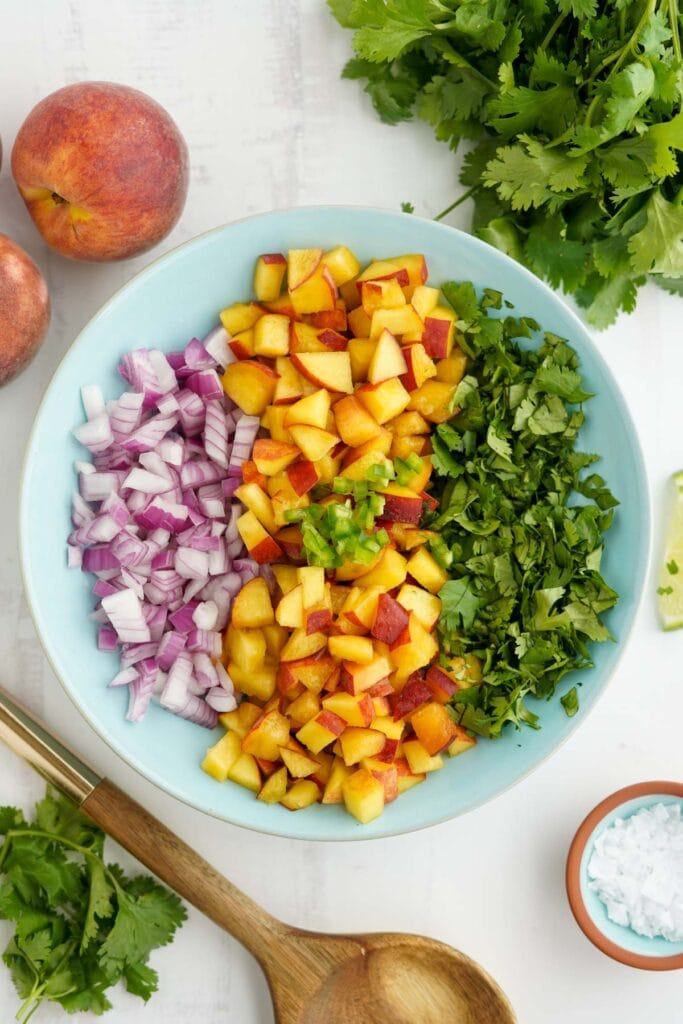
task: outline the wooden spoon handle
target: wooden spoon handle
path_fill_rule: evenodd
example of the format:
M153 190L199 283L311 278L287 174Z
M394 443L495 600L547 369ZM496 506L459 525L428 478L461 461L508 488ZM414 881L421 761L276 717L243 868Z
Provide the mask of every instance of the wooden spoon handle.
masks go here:
M263 966L268 958L268 947L276 940L281 940L288 930L232 884L162 823L108 780L104 778L82 802L81 809L103 830L184 898L238 940Z

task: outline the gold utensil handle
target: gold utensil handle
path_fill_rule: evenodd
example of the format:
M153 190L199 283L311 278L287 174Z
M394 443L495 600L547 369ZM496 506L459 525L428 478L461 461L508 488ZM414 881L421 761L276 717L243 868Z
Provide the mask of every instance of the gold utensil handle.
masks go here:
M101 781L99 776L62 743L49 733L47 729L13 701L6 691L0 688L0 739L15 753L34 767L42 776L75 801L80 804L90 795Z
M51 783L81 806L82 810L106 833L116 840L168 885L236 938L262 962L270 945L285 931L284 927L234 886L162 823L110 782L100 777L0 688L0 739Z

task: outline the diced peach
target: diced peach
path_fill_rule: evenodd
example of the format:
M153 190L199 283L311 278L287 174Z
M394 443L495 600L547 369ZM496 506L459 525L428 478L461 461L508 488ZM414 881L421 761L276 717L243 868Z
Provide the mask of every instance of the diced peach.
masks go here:
M410 393L409 398L408 409L420 412L424 418L433 423L442 423L451 418L458 411L451 407L456 387L455 385L436 380L427 380L418 388Z
M279 758L280 747L287 743L289 736L290 726L288 718L277 711L270 711L259 719L252 727L242 741L242 751L251 754L256 757L274 761Z
M237 628L257 628L272 625L275 619L268 586L262 577L256 577L245 584L237 594L232 604L231 619L232 625Z
M312 326L321 330L329 329L333 332L337 332L346 331L348 326L346 306L342 299L338 299L334 309L317 311L312 313L303 315L304 322Z
M340 300L344 302L347 313L357 308L360 304L359 287L358 289L357 278L354 277L339 286L339 290Z
M287 476L292 487L297 495L301 496L309 492L320 479L319 472L315 464L309 460L302 460L290 466L287 470Z
M430 433L431 427L423 417L417 411L408 411L401 414L385 425L393 433L395 437L400 437L414 435L425 435Z
M391 309L376 309L372 315L369 336L372 339L378 338L385 329L395 336L419 333L423 331L423 323L411 305L404 305Z
M223 783L228 777L229 772L241 754L241 746L240 737L237 732L228 731L219 741L207 750L201 766L204 771L218 781Z
M358 587L351 588L354 595L353 603L347 607L345 602L343 610L344 615L355 625L361 626L366 630L370 630L372 625L376 618L378 603L382 598L383 592L379 586L362 588Z
M411 772L409 764L405 758L397 758L394 763L397 770L398 791L400 795L419 783L424 782L426 777L425 773L415 773Z
M317 695L307 690L290 703L287 709L287 715L296 725L301 726L317 715L321 709L320 701Z
M464 352L459 348L455 346L448 357L440 360L436 364L436 376L437 380L456 385L461 381L465 374L467 366L467 358Z
M392 644L408 625L409 617L408 613L395 598L387 593L381 593L378 599L375 616L371 625L371 632L374 637L388 644Z
M430 357L421 343L416 343L404 347L403 352L407 370L401 375L401 381L409 392L417 390L429 379L437 375L437 369L435 363Z
M390 716L385 715L375 717L370 724L373 729L383 732L387 739L399 741L402 737L405 730L405 721L402 719L397 720Z
M373 417L355 396L349 395L336 403L334 409L337 430L344 443L354 448L377 436L381 433L381 427Z
M350 359L352 378L355 383L367 380L367 372L374 349L374 342L365 337L354 337L349 340L348 351Z
M389 452L389 456L393 459L400 458L406 460L414 453L421 456L428 449L427 438L419 435L414 435L402 437L398 437L394 435Z
M261 778L258 766L254 757L247 753L242 753L235 762L228 773L228 779L256 793L260 792L261 786Z
M325 595L325 574L322 568L315 566L305 566L297 569L297 577L303 588L303 602L304 608L311 608L320 604L324 601Z
M422 342L428 355L436 359L443 359L449 356L453 345L455 313L451 310L441 306L435 306L424 320L424 331L422 337Z
M287 771L285 767L281 767L271 775L263 785L258 794L258 799L266 803L271 804L279 803L285 795L287 786Z
M357 578L357 585L362 587L371 586L380 586L386 591L391 590L405 582L407 570L405 558L393 548L387 546L382 549L379 561L369 572Z
M412 715L410 721L418 739L430 755L438 754L458 738L458 727L449 714L445 706L438 703L430 702L418 708Z
M446 673L443 668L437 665L433 665L428 668L425 680L431 691L432 695L432 699L441 704L445 704L449 702L456 691L460 688L459 684Z
M317 754L344 732L346 725L344 720L330 711L323 710L314 718L309 720L296 734L298 740L313 753Z
M276 675L277 671L274 665L266 662L257 671L247 672L234 662L230 661L226 667L227 672L237 688L244 694L266 703L273 695L276 688Z
M237 519L237 527L241 537L251 557L261 564L276 561L282 556L282 550L277 543L263 527L252 511L247 511Z
M293 445L292 437L284 423L288 408L288 404L268 405L261 419L261 424L269 433L271 442L281 442L289 445Z
M402 254L404 255L390 257L390 262L398 267L401 273L406 275L407 279L405 283L412 290L424 284L428 277L428 270L425 258L423 254Z
M425 547L417 549L408 561L407 572L423 587L435 595L449 578Z
M428 484L433 471L433 465L429 457L425 457L421 459L421 467L418 471L407 478L406 485L410 490L419 495L424 491Z
M320 331L315 327L307 323L297 322L292 321L290 326L289 343L289 352L292 354L299 353L322 352L326 351L326 347L319 337Z
M237 628L231 624L228 629L226 637L226 645L230 658L246 672L255 671L263 665L266 655L266 648L265 635L261 629L251 629Z
M411 396L406 390L398 378L394 377L376 384L367 384L358 388L356 395L377 422L382 424L394 418L404 411L411 401Z
M287 631L276 623L263 627L264 638L265 636L267 656L274 660L279 660L279 654L285 643L288 635Z
M314 759L303 752L283 746L280 751L280 756L289 773L292 778L306 778L314 774L319 767L318 763Z
M388 260L372 261L358 276L358 286L360 291L362 282L372 280L387 280L395 278L401 287L409 286L409 275L407 269L400 266L393 260Z
M303 561L303 541L301 531L298 526L292 525L279 530L275 537L277 542L288 558L295 562Z
M396 721L404 719L422 705L431 701L431 691L424 679L415 671L407 680L401 691L390 698L392 706L393 716Z
M296 629L291 635L280 655L282 661L298 661L302 659L311 657L319 651L324 649L327 645L327 637L321 633L307 634L305 629Z
M281 253L274 253L260 255L256 261L253 284L254 294L259 302L273 301L280 295L287 267L287 261Z
M384 508L382 514L382 519L417 525L422 515L422 499L410 488L391 482L379 491L384 499Z
M262 713L262 709L257 705L243 699L238 707L233 711L219 714L219 723L225 728L230 730L236 732L240 739L244 737Z
M263 315L257 322L253 330L254 346L254 354L272 358L288 355L289 350L289 329L290 321L288 317L281 315L268 313Z
M364 479L370 466L388 464L389 460L385 458L390 451L392 440L392 434L384 428L380 428L380 433L357 447L348 449L343 460L343 471L341 475L354 479Z
M234 356L239 360L248 359L255 355L255 350L254 329L251 328L240 332L232 337L228 344Z
M293 307L298 315L328 310L334 310L338 293L332 276L325 266L320 265L309 277L295 288L289 287L289 295Z
M375 654L373 644L369 638L362 636L331 636L328 641L328 648L331 655L339 660L344 660L367 664L373 661Z
M391 308L406 304L406 298L396 278L386 280L361 282L361 303L365 312L370 318L377 308Z
M328 632L332 625L332 614L331 609L324 607L319 608L313 608L305 611L305 627L308 634L319 632Z
M322 458L332 450L339 441L337 436L319 427L302 424L294 424L289 429L294 442L308 461L315 462Z
M318 337L322 345L327 349L333 351L346 351L348 344L348 339L337 331L327 327L320 330Z
M418 775L443 768L443 758L439 755L431 756L418 739L404 741L403 746L404 755L408 763L411 773Z
M366 727L370 725L373 719L373 708L372 699L365 693L357 695L353 695L343 691L337 691L324 698L322 702L324 708L338 715L350 726Z
M343 662L340 684L341 688L352 694L358 694L370 689L373 685L391 674L393 667L392 662L387 656L382 654L375 657L373 661L368 664L349 662Z
M360 269L360 265L356 257L346 246L339 245L323 254L323 262L330 272L337 286L342 286L356 277Z
M422 588L405 583L396 598L399 605L409 612L413 612L420 623L429 631L433 630L441 613L441 601L437 596Z
M245 484L256 483L260 488L265 488L266 484L266 477L258 471L252 460L246 460L242 465L242 479Z
M254 483L242 485L236 489L235 496L247 509L251 510L259 521L269 533L275 533L277 529L274 518L272 504L270 498L261 487Z
M355 338L369 338L371 327L371 319L360 305L348 312L348 325Z
M394 678L399 684L407 680L414 672L430 664L438 652L438 646L432 634L425 630L413 613L411 612L408 629L409 635L408 642L391 648L391 657L396 669Z
M292 355L292 362L297 370L319 387L324 388L331 392L335 392L351 394L353 390L350 359L348 351L340 352L327 351L323 352L303 352Z
M297 249L289 250L287 264L288 271L287 280L288 291L291 292L300 287L312 277L320 266L323 256L323 249L310 248L312 249Z
M241 360L231 364L226 368L222 378L223 389L229 398L245 413L249 415L261 415L272 400L278 375L271 368L254 360Z
M296 319L298 316L291 302L288 292L286 291L274 299L263 303L264 310L270 312L288 316L291 319Z
M374 778L381 782L384 788L385 805L392 802L399 796L398 783L398 774L395 765L390 762L385 762L379 757L370 757L363 759L362 767L371 772Z
M299 448L294 444L267 438L259 438L254 442L253 453L253 460L259 471L268 477L281 472L299 456Z
M306 424L325 429L330 411L330 393L325 389L320 389L289 406L288 405L284 420L284 427L290 427L297 424Z
M439 289L420 284L415 289L412 296L411 303L413 307L423 321L438 304L439 298Z
M384 786L367 769L361 768L354 772L342 782L342 794L347 811L353 815L359 822L366 824L378 817L382 814L384 807Z
M257 321L263 314L263 308L255 303L237 303L222 310L220 314L220 318L222 325L229 334L233 336L241 332L252 328Z
M319 791L315 782L307 779L298 779L289 789L280 801L281 805L292 811L301 810L311 805L317 801L319 797Z
M371 757L380 752L384 746L386 738L384 734L373 729L349 726L341 733L340 740L343 758L347 767L357 764L366 757Z
M293 629L300 629L305 626L303 599L303 587L299 584L283 596L275 610L275 615L277 623L281 626Z
M378 337L374 351L368 367L367 375L368 381L372 384L376 384L394 377L400 377L407 372L408 367L402 350L395 338L388 330L383 330Z
M275 578L278 585L283 594L286 594L292 590L298 585L299 581L296 567L284 564L277 564L272 567Z
M456 733L455 739L449 744L447 752L449 756L454 757L472 749L476 744L476 738L468 734L465 729L459 725L455 725Z
M322 799L322 804L334 804L343 802L342 790L343 782L351 775L352 770L346 766L342 758L338 756L335 756L329 777L326 783Z

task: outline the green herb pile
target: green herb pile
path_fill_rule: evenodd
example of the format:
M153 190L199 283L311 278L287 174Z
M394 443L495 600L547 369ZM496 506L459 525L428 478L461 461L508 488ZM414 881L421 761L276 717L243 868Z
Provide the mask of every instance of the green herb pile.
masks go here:
M392 125L417 115L433 125L437 137L456 149L462 139L477 143L465 158L460 178L467 191L447 212L469 195L474 199L473 231L557 286L573 294L590 322L601 329L613 321L620 310L633 311L639 286L649 277L670 291L683 295L683 171L679 154L683 148L683 63L681 57L683 17L676 0L381 0L327 0L341 25L355 30L353 44L356 56L345 65L344 77L362 80L381 119Z
M2 955L23 1002L15 1018L25 1024L43 1001L56 1002L69 1012L84 1011L100 1014L111 1007L105 991L122 978L128 991L147 1001L157 988L157 973L146 963L152 950L169 942L186 915L179 898L148 876L127 877L117 864L106 865L103 859L104 834L69 801L49 791L35 809L35 820L28 824L20 811L12 807L0 807L0 835L5 839L0 851L0 918L16 922L16 931Z
M617 596L600 575L603 535L611 525L616 501L598 474L583 474L599 457L576 450L577 433L585 420L580 405L591 397L583 390L576 353L565 340L546 332L539 347L522 346L516 339L529 338L540 326L528 318L489 316L489 309L503 307L500 293L487 289L479 302L471 283L448 283L442 290L459 315L460 345L471 360L471 368L456 389L454 404L460 409L452 419L437 426L432 436L435 473L430 490L439 501L438 510L422 519L422 525L440 532L438 547L432 550L452 578L441 588L442 612L438 629L442 662L471 653L482 659L484 683L457 692L456 712L465 726L485 735L497 736L506 722L536 724L537 718L525 702L525 697L550 698L565 673L592 665L587 642L611 639L600 615L616 603ZM569 716L579 708L574 687L561 699Z

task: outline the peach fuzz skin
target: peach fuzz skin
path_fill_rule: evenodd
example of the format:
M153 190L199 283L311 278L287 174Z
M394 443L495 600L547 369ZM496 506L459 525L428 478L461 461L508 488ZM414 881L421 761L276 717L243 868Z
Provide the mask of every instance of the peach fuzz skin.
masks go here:
M5 235L0 234L0 385L6 383L24 368L35 355L45 336L49 324L50 308L47 286L38 267L18 245Z
M36 225L46 242L61 254L77 260L104 261L123 259L145 252L166 236L176 223L184 207L188 186L188 152L183 138L169 114L149 96L126 86L104 82L88 82L64 87L40 101L23 122L14 144L11 161L13 177Z

